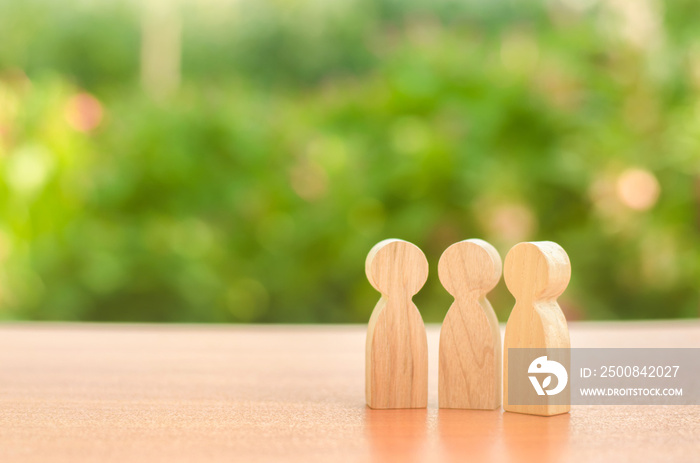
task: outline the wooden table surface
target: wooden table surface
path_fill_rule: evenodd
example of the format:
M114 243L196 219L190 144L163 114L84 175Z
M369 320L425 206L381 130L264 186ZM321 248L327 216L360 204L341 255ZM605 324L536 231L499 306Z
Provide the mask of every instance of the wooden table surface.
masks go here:
M428 410L373 411L364 405L364 326L239 326L51 324L0 324L0 462L182 462L187 461L402 462L531 461L540 463L573 461L700 462L700 406L574 406L570 414L547 418L495 412L438 410L436 392L438 326L428 327L430 354L430 397ZM570 323L572 347L700 347L700 323L696 321L671 322L600 323Z

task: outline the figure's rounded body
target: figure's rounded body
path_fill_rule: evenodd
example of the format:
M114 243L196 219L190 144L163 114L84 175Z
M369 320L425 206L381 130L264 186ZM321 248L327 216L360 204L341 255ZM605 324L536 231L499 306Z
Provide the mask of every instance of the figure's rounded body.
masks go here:
M384 240L371 249L366 262L366 271L369 281L382 295L371 316L366 339L366 400L369 407L379 409L402 408L427 408L428 365L427 338L424 325L418 309L412 301L413 295L418 292L427 279L428 263L422 251L411 243L400 240Z
M485 241L474 239L455 243L444 252L439 262L438 271L442 284L455 299L447 313L440 332L439 371L438 386L440 408L475 409L495 409L501 406L501 340L497 317L485 295L499 282L501 274L501 259L494 247Z
M509 385L509 349L521 348L534 349L558 349L559 354L570 347L569 335L565 317L555 298L563 293L570 279L571 271L569 259L565 252L558 244L551 242L531 242L519 244L513 247L506 257L504 275L507 287L516 299L516 303L507 322L504 340L503 375L503 406L506 411L538 415L549 416L568 412L571 408L567 400L562 403L562 396L558 396L556 400L548 396L543 397L544 404L511 404L508 399ZM517 378L519 387L532 387L526 375L522 378Z

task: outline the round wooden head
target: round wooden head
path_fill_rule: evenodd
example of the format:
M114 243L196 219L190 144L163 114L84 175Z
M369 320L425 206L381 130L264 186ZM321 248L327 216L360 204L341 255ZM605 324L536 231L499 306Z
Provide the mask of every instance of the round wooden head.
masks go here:
M486 294L494 288L500 279L502 271L502 261L497 251L491 244L479 239L470 239L453 244L444 251L439 261L438 268L438 273L441 283L449 293L456 297L465 297L472 292L477 298Z
M513 247L506 256L504 272L505 281L509 290L517 299L536 300L544 300L555 299L564 292L569 282L571 274L571 267L569 258L563 248L556 243L548 241L528 242L520 243Z
M418 292L426 282L428 274L428 262L423 252L415 245L409 242L397 239L388 239L379 243L372 248L367 257L365 266L367 277L372 286L384 295L395 295L399 297L403 295L412 296Z

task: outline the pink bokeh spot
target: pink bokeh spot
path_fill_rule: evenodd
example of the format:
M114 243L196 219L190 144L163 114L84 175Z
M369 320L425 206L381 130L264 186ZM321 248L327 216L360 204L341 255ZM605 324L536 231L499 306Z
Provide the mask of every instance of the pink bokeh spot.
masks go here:
M93 96L87 93L83 92L72 96L66 105L65 116L67 121L70 126L76 130L82 132L88 132L96 128L102 120L103 116L103 111L102 104Z

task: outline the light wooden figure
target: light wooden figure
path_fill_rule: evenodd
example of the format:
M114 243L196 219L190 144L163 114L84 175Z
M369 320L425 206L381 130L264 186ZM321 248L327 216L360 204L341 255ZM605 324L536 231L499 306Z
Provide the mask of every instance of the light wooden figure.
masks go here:
M438 272L441 283L455 299L447 313L440 332L438 393L440 408L466 409L495 409L501 407L501 336L497 317L486 296L500 280L502 268L501 258L493 246L483 240L471 239L453 244L445 250L439 261Z
M370 318L366 341L366 404L374 409L427 408L428 367L427 338L422 318L412 299L425 283L428 275L428 263L422 251L412 243L396 239L389 239L381 242L374 246L367 257L365 268L369 283L382 294Z
M556 300L565 290L569 282L571 274L571 266L568 256L562 247L551 241L520 243L513 247L508 254L505 261L504 274L506 285L517 301L508 320L505 333L504 348L503 403L506 411L545 416L555 415L569 412L570 404L556 404L550 396L544 396L545 404L535 405L511 405L508 401L508 348L570 348L569 333L565 317ZM523 378L523 387L530 387L527 378Z

